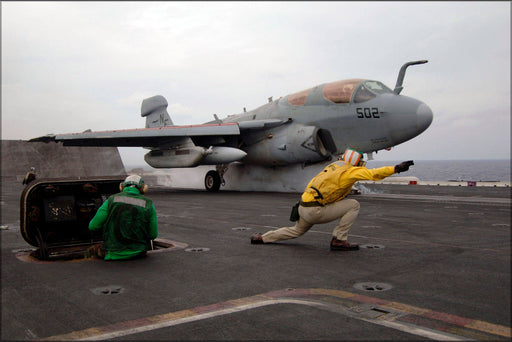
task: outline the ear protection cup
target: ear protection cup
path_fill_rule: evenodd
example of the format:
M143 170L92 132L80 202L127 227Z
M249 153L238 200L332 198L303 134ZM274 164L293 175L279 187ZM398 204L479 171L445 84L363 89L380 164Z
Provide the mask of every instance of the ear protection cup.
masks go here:
M139 191L142 193L140 194L144 194L146 193L148 189L148 185L144 183L143 184L142 189L139 188Z
M121 191L123 191L125 186L124 187L124 182L121 182L119 185L120 192Z

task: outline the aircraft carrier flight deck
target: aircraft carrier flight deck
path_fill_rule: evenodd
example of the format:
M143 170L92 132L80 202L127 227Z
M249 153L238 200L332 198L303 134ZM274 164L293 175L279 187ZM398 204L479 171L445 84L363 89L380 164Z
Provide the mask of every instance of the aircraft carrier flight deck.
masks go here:
M148 194L154 201L159 221L159 239L172 242L172 247L154 250L144 259L122 262L107 262L93 258L67 261L39 261L26 255L35 248L24 242L19 229L19 196L24 187L18 182L2 182L2 340L49 339L54 340L93 339L179 340L348 340L487 339L510 340L510 188L444 187L388 185L365 185L375 193L354 196L361 204L361 212L349 235L349 240L362 246L359 251L341 252L328 251L333 224L316 225L302 237L280 243L257 245L250 245L250 235L292 224L288 219L290 209L299 194L222 191L217 193L152 186Z

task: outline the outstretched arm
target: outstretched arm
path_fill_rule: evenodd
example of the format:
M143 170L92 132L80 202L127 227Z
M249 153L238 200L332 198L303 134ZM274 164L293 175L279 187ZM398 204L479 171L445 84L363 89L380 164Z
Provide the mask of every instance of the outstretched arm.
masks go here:
M364 167L356 167L349 169L347 175L351 180L355 182L361 180L381 180L392 175L393 174L407 171L411 165L415 163L411 160L400 163L394 166L387 166L379 168L372 169L368 169Z

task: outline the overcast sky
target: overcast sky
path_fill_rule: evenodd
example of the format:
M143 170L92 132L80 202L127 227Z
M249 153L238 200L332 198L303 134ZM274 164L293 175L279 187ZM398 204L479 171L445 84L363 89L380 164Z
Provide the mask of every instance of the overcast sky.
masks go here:
M505 159L510 159L510 2L8 2L2 1L2 139L28 139L47 134L143 127L146 121L140 117L140 105L144 98L158 94L165 96L170 104L168 110L175 124L199 124L213 119L213 112L221 118L260 106L271 96L276 98L323 83L349 78L378 79L393 89L401 64L413 60L428 59L430 63L408 68L402 94L423 100L434 112L434 122L422 135L375 156L376 160ZM121 148L124 164L143 163L144 150L140 148Z

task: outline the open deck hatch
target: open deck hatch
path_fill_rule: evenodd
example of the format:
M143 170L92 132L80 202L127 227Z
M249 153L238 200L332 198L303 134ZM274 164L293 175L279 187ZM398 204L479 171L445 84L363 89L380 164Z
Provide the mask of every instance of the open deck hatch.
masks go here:
M84 257L84 252L92 245L103 241L101 232L91 232L88 228L89 223L102 203L112 194L119 192L119 184L124 180L124 176L114 176L112 177L91 177L83 179L78 178L52 179L38 179L28 184L21 194L20 203L20 230L23 237L29 244L38 248L32 255L42 260L59 259L70 259Z

